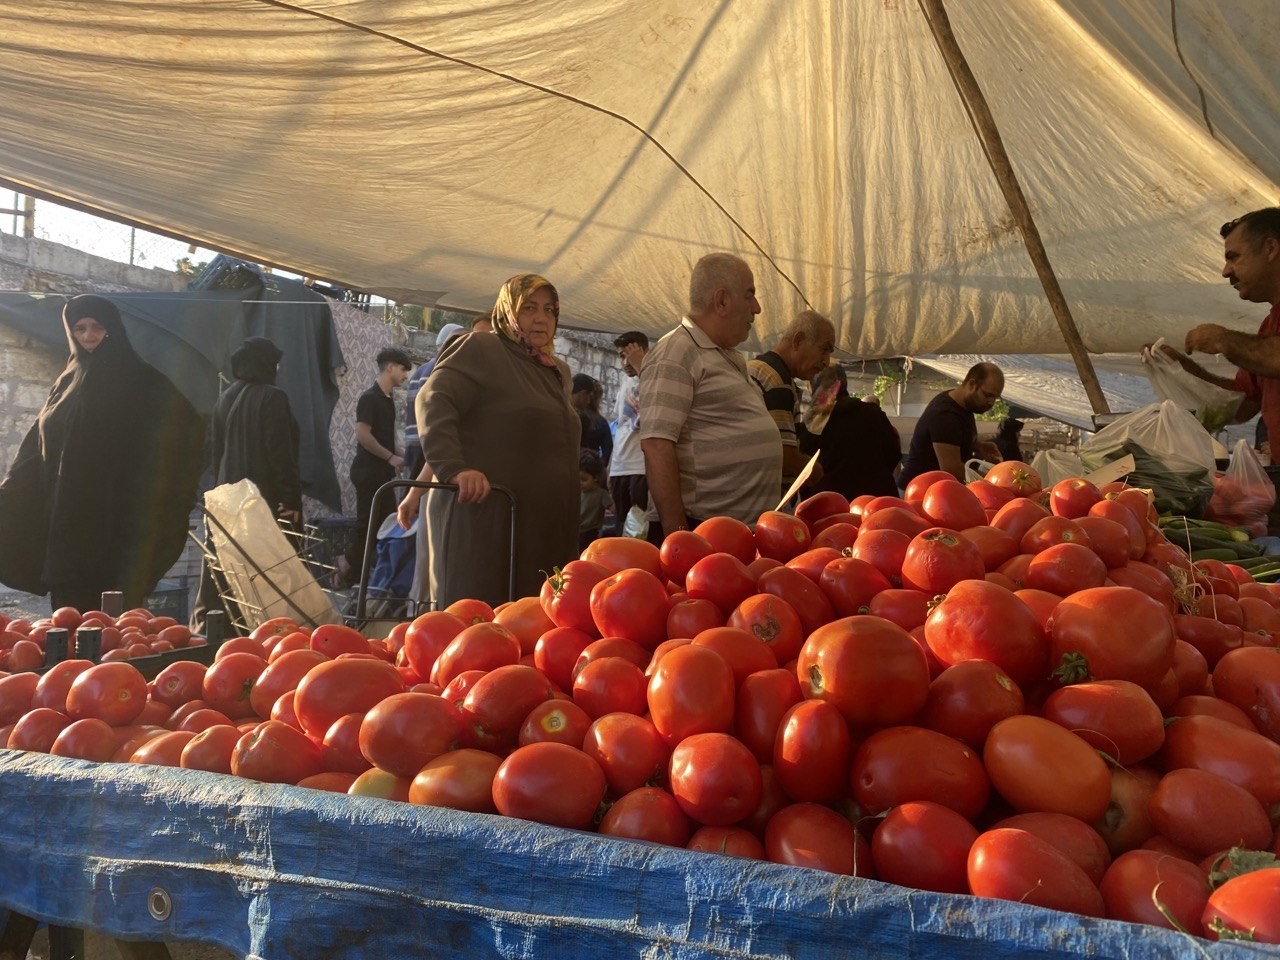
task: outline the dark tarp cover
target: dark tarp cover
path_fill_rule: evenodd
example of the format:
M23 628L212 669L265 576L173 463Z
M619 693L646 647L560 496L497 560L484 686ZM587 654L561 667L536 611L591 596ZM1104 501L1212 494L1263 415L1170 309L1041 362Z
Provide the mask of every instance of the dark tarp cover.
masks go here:
M301 431L299 463L304 493L340 513L341 497L329 439L330 419L339 395L333 371L344 364L332 316L325 299L299 282L269 275L255 278L251 285L232 290L210 289L175 292L100 293L118 306L136 353L175 383L207 419L221 389L231 378L230 355L248 335L272 339L284 352L277 383L289 396L292 411ZM67 296L0 292L0 321L61 353L66 351L66 333L60 318Z
M0 906L49 922L94 930L128 940L207 942L249 958L485 957L608 960L636 957L670 960L766 958L806 960L853 957L889 960L943 957L959 960L1040 960L1078 956L1132 960L1276 958L1275 946L1215 943L1153 927L1091 918L1003 901L935 894L834 874L553 828L506 818L267 784L198 771L125 764L100 764L0 749L0 790L7 811L0 821ZM147 909L157 888L167 894L172 912L156 920Z

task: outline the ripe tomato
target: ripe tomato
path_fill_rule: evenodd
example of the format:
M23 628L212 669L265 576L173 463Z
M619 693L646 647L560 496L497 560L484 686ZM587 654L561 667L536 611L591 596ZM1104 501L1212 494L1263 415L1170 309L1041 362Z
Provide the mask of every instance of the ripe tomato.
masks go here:
M1201 917L1209 896L1209 887L1203 870L1188 861L1149 850L1131 850L1118 857L1108 869L1099 886L1105 904L1107 916L1113 919L1180 930L1195 936L1203 936Z
M598 827L598 832L602 834L682 847L689 841L691 829L688 819L673 796L659 787L641 787L622 796L609 807Z
M704 630L725 625L725 616L715 604L706 599L683 599L672 603L667 617L666 628L666 635L671 638L692 638Z
M810 533L806 524L796 516L778 511L766 511L758 518L753 535L756 550L760 556L769 557L785 563L810 548Z
M742 601L729 616L728 626L747 631L760 640L771 650L777 666L782 666L797 656L803 643L804 635L803 627L799 616L791 605L780 597L762 592L749 597Z
M405 660L420 677L428 678L439 656L452 641L466 626L462 620L444 611L430 611L419 616L411 622L405 634L404 651Z
M1019 540L1019 547L1021 552L1034 555L1052 546L1069 543L1092 548L1092 544L1084 530L1079 524L1072 520L1056 516L1046 516L1033 524Z
M747 830L736 827L718 827L704 826L696 830L686 845L686 849L754 859L764 859L764 849L760 840Z
M483 623L492 622L495 612L491 606L485 602L477 599L464 598L456 601L448 606L444 611L457 617L467 626Z
M1254 850L1264 849L1271 843L1274 833L1267 812L1256 798L1245 789L1215 774L1202 770L1186 768L1171 770L1161 779L1147 805L1153 823L1163 836L1196 854L1202 856L1236 846Z
M337 718L326 732L321 743L321 759L326 770L359 775L374 765L365 757L360 747L360 730L364 720L364 715L360 713L353 713Z
M685 582L690 598L707 600L715 604L726 618L745 598L757 592L755 579L740 559L727 552L716 552L698 561L688 571Z
M1102 500L1102 494L1094 484L1082 478L1066 478L1053 485L1050 494L1050 508L1054 515L1070 519L1074 519L1086 516L1092 507Z
M925 637L930 649L942 664L949 666L965 660L982 659L997 665L1017 684L1024 686L1035 683L1044 676L1047 657L1047 645L1042 631L1031 610L1008 589L976 578L956 584L942 601L934 607L925 623Z
M988 471L984 478L989 484L1012 491L1016 495L1022 497L1030 497L1042 490L1042 481L1038 472L1024 462L1013 460L1007 460L996 464Z
M230 725L219 725L210 727L195 734L184 746L179 758L179 766L188 769L204 770L209 772L231 774L231 755L242 734L238 728Z
M749 750L731 735L724 733L701 733L685 738L672 751L669 766L670 790L683 811L696 822L707 825L727 826L745 819L759 803L763 788L759 764Z
M8 749L48 753L57 737L72 721L68 716L58 710L46 707L36 707L25 714L15 723L8 736L6 745Z
M1094 884L1099 884L1111 863L1111 856L1105 840L1090 826L1077 818L1065 814L1046 812L1034 812L1014 815L998 821L992 828L1007 828L1024 830L1040 838L1066 855L1083 870Z
M911 535L895 530L883 529L860 531L851 551L853 557L871 564L895 587L901 587L901 572L907 549L911 542Z
M310 642L311 649L322 653L332 659L344 653L370 653L369 641L358 631L342 624L321 624L312 632Z
M953 530L935 527L916 536L908 546L902 565L902 582L904 587L918 589L933 595L945 593L962 580L981 579L985 573L982 558L976 547Z
M614 712L643 715L647 708L647 680L641 667L630 660L616 656L607 656L590 661L576 674L572 690L573 700L592 720Z
M551 699L555 693L548 679L533 667L517 663L498 667L477 678L467 691L461 702L467 744L501 754L517 744L520 729L529 713L538 705Z
M348 794L358 775L347 773L326 771L303 779L296 786L310 789L343 794Z
M233 721L225 714L220 711L209 708L195 710L183 716L181 720L176 723L170 717L170 725L173 729L194 732L199 732L215 726L226 725L232 725Z
M775 741L783 718L790 708L801 701L801 690L794 671L776 668L759 671L750 675L739 685L735 699L734 735L748 747L760 763L772 762Z
M1190 695L1181 697L1164 712L1169 719L1197 715L1207 715L1219 718L1251 732L1257 732L1257 727L1244 711L1230 703L1215 696L1201 695Z
M1257 646L1244 647L1226 652L1213 667L1213 690L1216 696L1244 711L1260 732L1273 740L1280 740L1280 656L1273 649Z
M573 628L556 627L543 634L537 641L534 651L534 665L563 692L572 688L574 666L581 654L592 642L593 636Z
M960 535L976 547L988 572L994 571L1018 554L1018 542L1009 534L990 525L981 524L972 526L960 531Z
M976 818L986 805L991 787L981 760L974 750L957 740L921 727L897 726L877 731L861 743L855 752L849 778L851 793L865 811L875 814L907 801L929 800L951 808L969 820Z
M645 785L665 781L671 747L649 720L632 714L615 713L603 716L591 724L583 740L582 750L596 761L604 773L610 790L619 796Z
M519 640L506 628L498 624L483 621L465 628L448 645L436 660L430 680L446 688L456 676L471 670L488 671L504 665L518 663L522 654Z
M1095 587L1102 587L1107 579L1107 566L1094 550L1089 547L1073 542L1064 542L1049 546L1032 556L1023 580L1024 587L1044 591L1062 596Z
M683 587L689 570L696 562L716 551L708 541L694 532L687 530L677 530L667 535L662 544L659 555L663 577Z
M77 676L72 683L67 695L67 713L74 721L89 718L100 719L113 726L128 724L141 714L146 702L147 694L146 681L135 667L126 663L115 662L95 665ZM33 696L36 677L32 676L31 691ZM1 716L0 721L9 722Z
M881 617L909 631L924 624L929 613L931 597L922 591L910 589L890 589L879 593L870 601L869 608L870 615Z
M600 634L591 615L589 603L591 593L596 584L610 576L610 570L599 564L584 560L575 560L555 569L542 586L540 593L540 602L544 611L556 626L575 629L596 638Z
M65 713L67 695L71 685L78 676L94 665L90 660L65 660L50 667L36 682L30 701L31 709L44 707ZM0 716L6 712L4 706L0 703Z
M585 735L592 721L585 711L572 701L556 698L539 704L532 709L521 726L517 741L520 746L535 742L560 742L579 749L583 746Z
M359 727L358 739L360 751L368 762L397 776L412 777L426 764L440 755L460 746L464 733L464 720L456 705L438 696L405 692L391 695L369 709Z
M915 476L907 485L904 491L904 496L907 502L921 502L929 488L936 483L945 481L956 482L955 477L947 471L939 470L930 470Z
M303 733L290 725L276 720L266 720L241 736L231 754L231 771L233 775L264 782L295 784L305 778L323 772L320 747ZM371 663L375 661L348 661Z
M166 731L140 745L131 755L128 762L133 763L160 766L177 767L181 766L181 757L185 748L198 735L190 731Z
M117 733L108 723L95 717L87 717L68 724L55 738L49 750L50 755L100 762L106 762L112 759L120 743Z
M641 539L623 536L596 538L581 554L580 559L599 565L611 574L631 569L643 570L660 579L663 575L659 548Z
M215 661L205 673L202 683L202 699L234 720L246 717L254 711L250 697L255 681L268 667L266 659L251 652L235 652Z
M791 800L833 803L845 793L852 754L852 742L848 726L839 710L831 704L820 700L802 700L788 709L779 722L772 753L772 763L784 790Z
M255 627L250 634L250 638L260 643L264 643L271 638L283 637L300 629L299 625L290 617L276 617L267 620ZM117 627L121 622L117 620Z
M1055 610L1050 627L1050 665L1057 666L1068 653L1084 658L1089 676L1097 680L1114 679L1129 680L1148 690L1156 689L1172 665L1175 637L1172 618L1159 603L1140 591L1129 587L1095 587L1064 597Z
M725 732L732 730L734 717L734 679L732 669L723 657L708 647L689 644L672 648L663 657L650 677L647 698L653 724L672 746L694 733Z
M992 728L985 745L983 759L993 787L1015 809L1021 812L1043 811L1065 813L1090 823L1102 817L1110 798L1111 783L1106 765L1094 749L1077 735L1050 721L1039 717L1021 715L1002 720Z
M1156 834L1156 829L1149 816L1148 801L1159 781L1161 775L1147 766L1136 766L1132 768L1114 767L1110 770L1110 798L1103 816L1093 824L1095 830L1102 836L1113 856L1138 848Z
M806 698L832 702L851 725L871 727L902 723L914 716L924 704L928 694L929 668L921 647L901 627L881 618L868 615L844 618L815 630L806 640L797 660L797 675Z
M976 495L964 485L952 478L939 480L928 487L924 494L921 504L922 513L933 525L957 531L986 524L986 515L983 505Z
M845 617L868 613L871 601L878 593L892 588L890 581L872 564L854 557L840 557L830 561L823 569L818 580L819 587L830 601L835 615L839 617Z
M835 616L831 603L821 588L802 573L786 567L777 567L764 572L755 583L757 592L773 595L784 600L794 609L800 620L802 629L806 634L831 621Z
M446 753L427 763L413 778L407 798L410 803L430 805L476 813L497 813L493 798L493 783L503 758L478 749L464 748Z
M914 720L915 724L963 742L976 749L981 749L992 726L1001 720L1022 713L1025 708L1025 698L1020 688L999 666L987 660L973 659L961 661L943 670L930 684L926 703Z
M842 553L852 548L858 536L858 528L856 524L842 520L837 516L820 522L820 528L814 530L810 549L830 548Z
M881 880L917 889L946 893L968 894L967 863L970 850L979 833L969 821L948 807L929 801L911 801L897 806L890 810L876 828L871 841L871 851L876 873Z
M1020 543L1028 531L1038 522L1051 515L1047 508L1030 499L1016 498L1000 507L990 521L990 525L1002 530L1007 533Z
M635 642L622 637L613 636L594 641L579 654L572 671L574 679L590 662L609 657L620 657L643 669L649 664L652 654L646 649Z
M838 549L830 547L814 547L800 554L788 561L785 565L800 572L813 582L818 583L823 570L828 563L843 556Z
M979 836L971 848L967 870L970 888L975 895L1032 904L1099 918L1104 915L1103 899L1096 886L1079 866L1065 854L1038 837L1023 830L1002 828L987 831Z
M1206 714L1180 717L1168 726L1161 760L1166 770L1193 768L1214 773L1246 789L1267 808L1280 802L1280 745L1259 734L1245 730L1227 721Z
M586 753L563 744L544 742L519 747L502 762L493 781L493 799L498 812L504 815L551 825L584 830L590 827L606 789L606 779L600 765Z
M708 519L698 525L693 532L707 540L715 552L725 552L737 557L744 565L756 558L756 543L750 527L738 520L722 516Z
M1094 551L1109 570L1124 566L1128 563L1130 542L1128 533L1122 525L1107 518L1095 516L1078 517L1074 522L1083 530L1091 544Z
M849 501L841 494L835 491L821 491L810 496L798 504L794 514L811 529L815 522L831 515L848 513L850 509Z
M268 649L263 643L250 637L236 637L225 641L218 647L214 657L215 661L233 653L244 652L252 653L264 660L268 658ZM272 637L273 641L280 639Z
M602 636L618 636L631 640L651 651L666 638L666 624L669 608L668 595L662 582L657 576L642 569L626 569L599 582L591 591L589 605L593 619Z
M351 658L322 663L312 668L301 680L292 698L294 710L302 730L316 740L320 741L336 719L349 713L365 713L385 698L404 691L404 683L393 665L375 659Z
M1164 719L1159 708L1143 688L1124 680L1111 680L1077 684L1054 691L1045 700L1042 711L1044 717L1073 732L1119 765L1129 766L1155 754L1164 742Z
M1207 666L1211 671L1225 654L1243 646L1244 636L1240 626L1222 622L1213 618L1196 615L1178 614L1172 618L1177 639L1192 645L1204 658Z
M775 655L762 640L745 630L733 627L719 627L701 632L692 641L694 645L707 647L721 655L730 666L733 672L735 691L749 675L758 671L771 669L778 665Z
M1128 556L1130 560L1139 560L1146 551L1146 534L1141 520L1129 507L1111 500L1104 499L1090 508L1088 517L1107 519L1118 524L1125 530Z
M859 539L872 532L883 531L893 531L904 535L910 539L931 528L930 522L910 506L893 498L879 498L892 499L900 505L894 506L883 506L865 513L859 528Z
M1280 943L1280 869L1273 868L1258 870L1229 879L1210 895L1201 918L1204 935L1211 939L1247 939L1262 943Z
M524 597L505 605L495 613L494 622L505 627L513 633L519 640L523 654L532 654L539 636L557 625L548 617L538 597Z
M376 767L372 767L355 777L347 791L351 796L364 796L408 802L410 789L412 782L410 778L400 777Z
M772 862L823 870L839 874L872 878L874 871L869 843L850 822L828 807L806 802L786 806L771 817L765 830L765 857Z
M270 664L257 676L249 693L249 704L259 717L268 717L272 707L284 692L295 689L307 673L314 667L329 660L325 654L313 649L302 649L287 652ZM174 663L168 669L180 666L180 663ZM156 679L157 685L164 675L163 673Z

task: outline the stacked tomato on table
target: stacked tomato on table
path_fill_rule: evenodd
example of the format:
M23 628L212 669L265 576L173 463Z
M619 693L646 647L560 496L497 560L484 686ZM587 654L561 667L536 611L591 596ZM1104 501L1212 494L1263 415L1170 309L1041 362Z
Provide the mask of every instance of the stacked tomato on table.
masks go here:
M19 688L0 678L0 737L12 747L76 757L190 767L264 780L514 817L559 826L878 879L931 891L986 896L1179 929L1194 935L1280 941L1280 741L1280 587L1254 583L1242 569L1213 560L1194 563L1162 534L1145 491L1069 479L1046 491L1027 465L1007 462L968 486L937 472L914 479L903 498L815 495L791 514L766 512L753 528L723 517L668 536L660 549L633 538L602 538L548 578L540 594L494 608L471 599L397 626L384 642L335 624L310 631L280 619L221 646L214 664L173 663L148 686L128 663L65 663Z
M70 607L56 609L49 617L32 622L21 618L11 620L0 614L0 671L14 673L41 669L47 665L46 639L49 629L68 630L70 651L76 650L76 634L81 627L100 629L99 652L103 661L139 658L203 645L207 642L171 617L155 615L145 608L131 609L115 617L98 610L82 612Z

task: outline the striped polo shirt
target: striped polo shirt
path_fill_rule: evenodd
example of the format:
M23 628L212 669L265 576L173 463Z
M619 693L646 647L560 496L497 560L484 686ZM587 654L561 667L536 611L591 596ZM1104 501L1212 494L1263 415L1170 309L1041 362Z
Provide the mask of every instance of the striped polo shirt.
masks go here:
M777 506L781 483L782 454L777 425L766 408L760 390L748 374L746 362L739 352L720 348L686 316L678 327L661 338L646 355L640 378L641 439L658 438L674 441L680 474L681 493L687 515L700 520L723 514L753 525L761 513Z

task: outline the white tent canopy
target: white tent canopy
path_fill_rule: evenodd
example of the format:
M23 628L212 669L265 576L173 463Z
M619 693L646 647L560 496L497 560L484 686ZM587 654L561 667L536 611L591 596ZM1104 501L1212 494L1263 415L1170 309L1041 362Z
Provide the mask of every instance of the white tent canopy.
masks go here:
M841 354L862 357L947 353L1062 353L1063 340L920 7L914 0L264 0L121 0L91 4L0 0L0 179L19 189L397 300L487 311L501 280L519 271L541 271L560 287L564 322L593 329L666 331L684 308L690 264L706 251L735 250L753 264L764 308L755 345L767 344L806 302L836 320ZM1279 4L1272 0L948 0L953 28L987 97L1088 350L1126 352L1209 319L1252 331L1264 311L1239 301L1220 277L1219 223L1280 198Z

